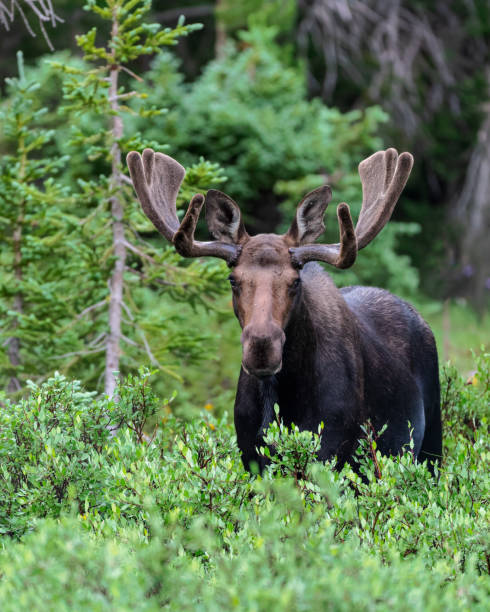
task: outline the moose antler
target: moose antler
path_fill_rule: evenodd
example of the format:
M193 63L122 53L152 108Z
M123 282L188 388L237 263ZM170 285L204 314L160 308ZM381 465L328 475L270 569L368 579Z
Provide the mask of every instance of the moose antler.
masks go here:
M358 251L368 245L383 228L389 220L400 195L409 177L413 164L413 158L411 154L406 152L399 155L395 149L391 148L385 151L379 151L366 159L359 164L359 172L362 184L363 194L362 207L357 224L354 230L349 208L344 202L338 205L337 212L340 234L340 242L336 244L323 245L317 244L306 245L290 248L293 265L300 267L310 261L323 261L339 268L347 268L354 264Z
M145 149L142 156L136 151L130 152L127 157L127 162L134 187L144 212L159 232L171 243L182 256L187 257L214 256L223 259L231 266L239 256L240 246L217 241L203 242L194 240L194 233L205 198L200 193L194 196L181 223L178 219L176 209L176 201L180 186L185 175L185 170L177 161L162 153L156 153L151 149Z

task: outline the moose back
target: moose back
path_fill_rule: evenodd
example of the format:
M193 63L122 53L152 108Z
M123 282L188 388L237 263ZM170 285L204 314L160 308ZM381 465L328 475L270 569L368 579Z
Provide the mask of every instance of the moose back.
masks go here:
M442 451L437 351L431 329L409 304L384 290L356 286L338 290L328 274L315 261L325 262L338 268L349 268L355 261L358 251L370 243L388 222L411 171L413 159L409 153L398 154L394 149L379 151L359 164L363 193L362 207L355 229L347 203L341 203L337 208L340 238L337 244L313 244L324 231L323 215L331 198L331 189L324 185L306 195L299 204L290 228L285 235L267 234L249 235L245 229L239 207L230 197L217 190L209 190L205 199L200 193L194 196L181 223L176 215L176 198L186 170L169 156L146 149L142 154L131 152L127 159L134 187L145 213L160 233L185 257L214 256L225 260L229 267L234 310L242 329L242 363L235 404L235 427L244 465L248 470L255 461L262 469L264 460L256 453L264 432L274 416L273 405L278 403L281 417L286 424L294 423L301 429L316 431L321 421L325 423L318 460L326 460L337 456L338 465L351 461L361 435L361 427L368 419L376 432L388 425L378 440L378 447L383 454L399 454L412 435L415 456L432 468ZM208 227L215 240L205 242L194 240L195 228L204 202Z

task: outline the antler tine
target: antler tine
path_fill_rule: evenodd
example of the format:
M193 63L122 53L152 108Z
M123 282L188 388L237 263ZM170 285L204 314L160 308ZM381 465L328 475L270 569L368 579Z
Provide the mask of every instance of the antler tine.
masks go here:
M400 195L409 177L413 164L413 156L406 152L399 155L395 149L391 148L385 151L379 151L363 161L359 165L359 170L363 191L363 200L361 210L357 224L354 230L348 204L340 204L337 210L341 243L326 245L316 244L299 246L290 249L293 265L300 267L310 261L323 261L339 268L348 268L355 262L357 251L368 245L383 228L389 220Z
M289 249L293 266L300 268L307 263L311 261L322 261L338 268L347 268L353 265L357 256L357 242L352 219L349 207L346 203L340 203L337 208L337 214L339 227L340 243L328 245L318 244L311 244Z
M127 163L134 186L144 212L159 232L170 242L174 245L179 254L185 257L214 256L223 259L230 265L234 264L240 252L240 246L233 244L227 244L219 241L201 242L194 240L194 233L205 198L200 194L195 195L192 199L181 224L178 219L176 209L176 199L186 171L176 160L162 153L156 153L151 149L145 149L142 156L136 151L130 152L127 157Z
M156 153L151 149L145 149L142 156L136 151L130 152L127 157L127 163L134 186L144 212L156 228L169 242L173 242L173 236L179 228L179 222L176 211L176 199L186 171L176 160L162 153Z
M359 169L363 190L363 198L362 207L356 227L356 233L358 244L358 249L362 249L373 240L391 218L394 208L410 174L413 164L413 156L409 153L403 153L399 156L395 149L391 148L385 151L380 151L374 154L359 164Z
M173 243L178 253L184 257L214 256L223 259L231 266L235 264L240 253L241 247L235 244L230 244L218 241L203 242L194 240L194 234L202 207L204 203L204 195L198 194L192 198L187 211L178 230L173 237Z

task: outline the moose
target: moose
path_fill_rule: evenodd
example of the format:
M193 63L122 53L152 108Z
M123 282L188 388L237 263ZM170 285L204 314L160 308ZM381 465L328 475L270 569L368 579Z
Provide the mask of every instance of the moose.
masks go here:
M383 289L356 286L338 289L318 261L343 269L353 266L359 250L367 246L387 224L412 169L413 155L390 149L374 153L358 165L363 194L361 211L355 229L347 203L338 204L339 244L313 244L325 229L323 218L332 193L326 184L307 194L300 203L288 232L283 235L270 234L248 235L238 206L229 196L215 189L193 197L181 222L176 214L176 198L186 170L171 157L146 148L142 155L134 151L126 157L133 184L146 216L182 257L216 257L225 260L232 271L229 277L234 311L242 329L242 361L234 411L237 440L245 469L252 470L254 462L262 471L265 460L257 452L265 430L274 418L274 404L279 404L280 416L286 425L295 424L302 430L317 431L320 422L325 423L318 458L321 462L336 457L336 466L353 463L363 424L369 421L376 432L383 430L376 443L383 455L398 455L412 439L414 457L426 462L431 472L442 452L442 441L437 353L434 338L428 325L411 305ZM215 241L198 241L193 236L204 203L208 227Z

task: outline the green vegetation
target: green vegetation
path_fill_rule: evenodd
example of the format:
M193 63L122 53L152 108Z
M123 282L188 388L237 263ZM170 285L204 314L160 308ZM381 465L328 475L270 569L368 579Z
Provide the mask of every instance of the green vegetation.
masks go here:
M14 26L0 64L3 82L0 116L0 610L327 610L487 610L490 599L489 493L490 317L485 311L490 284L486 241L488 155L476 142L488 143L487 66L490 14L483 0L466 2L474 11L426 0L417 3L335 2L337 9L314 14L314 4L280 0L206 3L139 0L88 0L83 12L72 0L58 0L42 10L64 14L67 23L48 33L57 52L40 58L41 39L23 40ZM251 233L286 230L304 193L328 181L334 198L326 217L326 241L337 241L336 203L347 201L356 218L362 198L357 166L362 157L392 145L416 152L416 166L394 218L348 271L329 270L339 286L357 283L384 287L414 303L433 328L439 348L442 388L445 457L435 476L413 461L410 445L399 458L381 457L368 426L358 449L360 473L314 462L320 434L286 429L277 414L261 451L271 462L263 476L249 475L242 467L230 414L240 365L240 328L234 317L223 262L181 259L154 229L137 202L125 164L125 154L148 146L170 154L187 167L177 204L179 216L194 193L221 187L239 202ZM410 19L416 19L424 43L415 55L403 52ZM407 84L392 76L393 53L414 79ZM370 36L385 24L401 23L401 36ZM173 7L202 16L205 24L186 24ZM370 21L377 11L390 16L402 6L402 18ZM376 41L383 39L393 51L376 56ZM0 0L0 26L12 20ZM202 220L196 231L203 240L209 235ZM347 4L354 19L342 19ZM477 315L466 297L480 307Z
M490 592L488 533L488 510L490 454L488 431L488 407L490 399L490 354L478 359L475 384L469 385L451 367L443 372L444 461L433 478L423 465L414 463L410 447L398 458L381 457L371 434L366 435L359 448L360 476L347 466L340 472L314 461L319 435L285 428L279 419L271 425L263 453L273 458L262 478L244 472L228 417L216 419L210 410L187 424L166 411L151 427L149 423L172 399L161 400L152 393L148 371L124 381L119 387L120 401L101 400L59 374L40 386L31 385L29 397L16 404L7 403L0 419L0 529L6 537L0 557L0 605L3 611L21 608L121 610L189 609L341 609L422 609L433 610L486 609ZM107 424L121 425L113 438Z
M9 350L0 361L0 376L10 391L21 393L28 379L43 380L56 370L84 372L80 377L94 387L113 393L114 372L131 372L144 361L159 369L165 379L181 378L175 367L179 360L195 363L207 355L203 348L207 334L189 327L174 305L179 301L195 306L222 292L221 269L216 263L185 262L169 248L163 250L161 241L153 244L145 237L154 230L142 213L125 170L123 153L145 147L137 132L125 130L127 115L133 113L149 121L165 112L160 107L144 105L145 94L124 88L129 76L142 80L127 67L141 56L158 53L161 46L170 45L199 27L180 24L172 30L144 22L151 5L148 0L133 2L110 0L100 3L90 1L85 8L112 26L105 46L96 28L76 39L85 57L71 60L65 55L55 58L32 71L25 67L19 53L19 78L8 80L8 97L0 115L3 137L0 145L5 154L0 165L0 193L6 205L0 217L2 280L0 292L1 342ZM224 181L220 167L201 158L189 163L179 203L185 202L189 194ZM145 143L160 149L166 146L144 139ZM163 293L171 299L162 303Z
M10 392L20 391L24 371L32 376L46 371L46 363L73 349L76 336L66 323L75 317L80 295L71 295L70 289L83 272L86 254L77 218L70 210L75 200L60 179L69 157L54 154L49 157L44 151L52 142L55 131L42 128L42 120L48 110L35 104L40 85L25 76L22 53L18 52L18 78L8 79L8 98L0 113L4 145L9 153L2 155L0 163L0 197L2 204L0 216L0 241L3 246L0 258L2 273L0 280L0 343L8 349L0 357L2 374L7 378L7 386ZM60 300L62 294L69 299Z
M445 305L437 302L419 305L419 310L430 325L435 336L441 363L448 360L457 367L460 372L469 374L474 369L474 361L473 352L480 352L481 348L490 346L490 313L485 313L478 315L465 300L450 300Z

